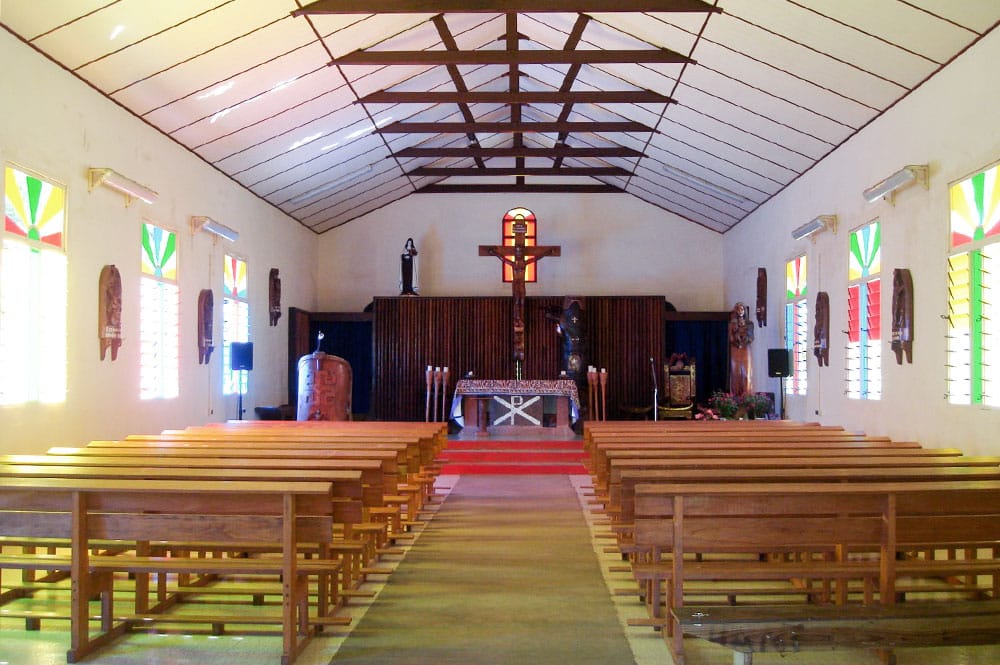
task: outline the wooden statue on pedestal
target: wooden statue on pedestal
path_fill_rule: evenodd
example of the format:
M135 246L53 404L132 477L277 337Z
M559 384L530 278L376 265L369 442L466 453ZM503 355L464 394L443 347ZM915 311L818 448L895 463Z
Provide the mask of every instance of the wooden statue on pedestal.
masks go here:
M754 339L754 325L749 318L749 313L746 306L743 302L738 302L735 306L730 315L728 330L729 336L730 360L729 391L733 396L740 397L749 393L751 389L752 373L750 346Z

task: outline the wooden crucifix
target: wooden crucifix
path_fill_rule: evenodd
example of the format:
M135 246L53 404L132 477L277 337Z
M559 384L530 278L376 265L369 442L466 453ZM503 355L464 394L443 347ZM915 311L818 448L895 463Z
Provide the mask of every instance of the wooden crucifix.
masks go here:
M561 246L526 246L525 241L527 226L523 221L519 220L513 224L514 245L479 245L479 255L496 257L511 267L513 275L512 284L513 306L513 356L515 367L515 378L520 380L525 355L524 332L525 275L527 266L536 263L546 256L561 256Z

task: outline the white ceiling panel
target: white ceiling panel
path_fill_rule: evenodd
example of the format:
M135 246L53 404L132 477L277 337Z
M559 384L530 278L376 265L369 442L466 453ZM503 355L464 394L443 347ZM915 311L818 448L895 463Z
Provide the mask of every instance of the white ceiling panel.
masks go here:
M609 185L708 229L726 232L999 23L1000 2L990 0L719 0L720 13L690 12L523 13L512 18L521 39L513 50L548 56L546 64L515 63L518 53L504 54L512 62L488 65L482 51L507 51L508 16L501 2L490 12L398 14L398 3L371 0L368 14L312 14L292 15L301 5L295 0L117 0L47 0L41 12L37 0L2 0L0 13L3 26L317 234L347 223L363 223L366 214L436 183L496 192L523 192L523 185L550 185L568 193L580 185ZM400 51L402 64L334 64L330 60L363 51ZM662 48L693 58L694 63L638 62L610 51L648 50L643 59L663 57ZM454 41L456 66L424 63L425 51L446 51ZM462 170L431 177L410 174L420 166ZM626 170L628 176L597 175L584 169L610 166ZM488 168L532 169L531 175L507 176L488 172ZM584 28L574 49L562 52L580 24ZM444 123L475 123L442 134ZM498 127L513 120L545 127ZM402 133L375 131L401 122Z

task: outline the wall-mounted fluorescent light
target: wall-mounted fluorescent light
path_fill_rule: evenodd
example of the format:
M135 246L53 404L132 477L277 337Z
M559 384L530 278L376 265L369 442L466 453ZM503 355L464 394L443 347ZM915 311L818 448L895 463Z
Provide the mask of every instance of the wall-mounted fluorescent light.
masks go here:
M233 229L206 216L191 216L191 222L193 230L199 230L214 234L231 242L235 242L239 237L239 233Z
M99 185L105 186L124 194L126 199L126 206L130 206L134 197L148 204L154 203L158 198L158 194L149 188L134 181L120 174L109 168L88 168L88 179L90 192Z
M837 223L837 215L820 215L809 222L799 227L792 231L792 237L796 240L811 236L821 231L829 230L835 234Z
M297 195L288 200L288 203L295 205L308 201L322 194L335 189L340 186L360 178L372 172L373 166L369 164L355 172L344 175L336 179Z
M870 203L874 202L881 198L888 196L892 204L894 197L894 192L914 181L922 183L925 189L928 188L928 165L908 165L877 184L863 191L863 197Z
M740 205L752 203L750 200L726 188L701 178L669 164L664 164L662 168L667 173L677 179L695 188L709 193L736 205Z

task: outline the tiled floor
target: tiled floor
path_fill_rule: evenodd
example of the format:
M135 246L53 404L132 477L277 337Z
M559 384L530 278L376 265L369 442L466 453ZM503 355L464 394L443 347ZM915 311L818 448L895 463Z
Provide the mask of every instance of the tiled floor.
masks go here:
M84 661L96 665L258 665L277 664L280 650L280 635L226 635L133 633ZM42 631L24 632L22 619L5 618L0 606L0 665L64 665L69 641L68 625L58 621L42 621ZM643 617L646 611L634 596L611 595L638 665L670 665L671 659L660 634L649 628L632 628L625 625L628 617ZM1000 646L970 648L946 648L897 651L898 665L1000 665ZM753 656L756 665L878 665L879 659L870 651L811 652L794 654L760 654ZM344 640L344 632L335 628L331 633L313 640L297 661L297 665L328 665ZM733 651L699 640L686 640L687 665L728 665L733 662ZM601 563L610 592L628 585L627 574L609 572L611 567L621 563L619 556L603 551L610 541L594 538L594 551ZM587 477L573 477L593 533L599 533L582 487L590 482ZM354 599L345 610L358 621L372 601ZM368 587L376 594L382 586L382 582L375 578ZM443 477L438 483L443 486L449 486L455 480Z

